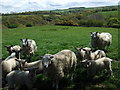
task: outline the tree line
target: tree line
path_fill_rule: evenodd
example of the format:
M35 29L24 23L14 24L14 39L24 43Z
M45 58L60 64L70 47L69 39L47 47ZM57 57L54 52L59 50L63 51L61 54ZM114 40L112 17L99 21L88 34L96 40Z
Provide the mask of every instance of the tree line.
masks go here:
M113 6L109 7L102 7L102 10L101 8L97 8L91 9L82 8L83 11L80 10L82 9L75 8L77 9L73 8L75 10L68 9L72 11L64 12L60 12L59 10L47 11L28 12L20 13L7 14L3 14L2 21L3 24L2 25L3 28L11 28L24 27L28 27L44 25L56 25L73 26L81 26L92 27L90 26L95 27L112 27L116 28L120 27L120 19L119 21L118 17L114 16L110 16L106 17L100 13L97 12L119 11L118 10L116 7L112 7Z

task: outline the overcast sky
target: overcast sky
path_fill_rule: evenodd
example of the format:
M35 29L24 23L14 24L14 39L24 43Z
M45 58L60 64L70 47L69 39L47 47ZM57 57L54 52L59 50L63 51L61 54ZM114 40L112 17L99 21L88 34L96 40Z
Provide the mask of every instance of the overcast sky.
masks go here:
M105 6L114 5L118 5L119 0L0 0L0 13L4 13L17 12L31 11L46 10L62 9L66 9L72 7L92 7Z

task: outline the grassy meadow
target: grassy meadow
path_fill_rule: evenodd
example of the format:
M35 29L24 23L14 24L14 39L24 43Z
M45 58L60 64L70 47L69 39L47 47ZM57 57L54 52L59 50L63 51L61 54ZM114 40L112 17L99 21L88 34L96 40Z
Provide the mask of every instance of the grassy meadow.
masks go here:
M98 12L98 14L100 14L104 16L105 18L115 16L113 17L118 17L118 11L112 11L106 12L108 11L104 12L106 11L102 12Z
M38 48L37 54L42 55L44 55L46 53L51 53L53 54L61 50L65 49L69 49L74 51L74 48L72 47L84 47L86 46L91 47L90 42L91 38L90 37L90 32L98 31L99 32L107 32L111 33L113 37L113 41L111 46L109 47L107 55L112 58L115 59L117 59L118 39L118 29L112 28L88 27L81 27L63 26L40 26L36 27L21 28L9 29L3 29L2 34L2 39L3 53L3 57L5 57L7 56L7 52L4 47L4 45L21 45L21 43L20 39L23 38L27 38L34 39L36 41Z
M34 27L19 28L11 29L3 29L2 32L2 45L3 51L2 49L3 54L3 58L6 58L8 55L8 53L4 47L4 45L21 45L21 43L20 39L23 38L27 38L34 39L36 42L38 47L38 51L35 54L40 56L45 54L48 53L54 54L64 49L69 49L75 52L74 48L72 47L91 47L90 42L90 32L96 32L94 31L103 32L107 32L111 33L113 37L113 41L111 46L109 47L107 52L107 56L113 59L118 59L118 30L117 28L113 28L95 27L83 27L65 26L38 26ZM112 67L113 69L113 73L115 77L111 79L109 78L110 79L99 80L102 82L95 82L93 85L89 80L87 84L83 85L79 84L84 82L82 78L80 77L82 74L83 76L82 71L78 72L78 71L82 69L78 68L76 71L80 76L76 76L76 77L80 79L76 80L75 78L75 83L71 83L71 84L66 86L67 88L69 87L77 89L83 87L82 89L85 89L85 87L89 87L86 89L97 88L119 88L120 86L120 74L119 76L120 70L120 65L117 61L113 61ZM38 58L34 56L33 59L33 61L38 59Z

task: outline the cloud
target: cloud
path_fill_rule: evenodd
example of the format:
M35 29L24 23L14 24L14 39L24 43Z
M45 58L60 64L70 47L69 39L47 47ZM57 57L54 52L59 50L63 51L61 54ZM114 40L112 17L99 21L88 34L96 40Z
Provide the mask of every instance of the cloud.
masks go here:
M112 1L108 0L3 0L1 1L0 2L0 13L3 12L1 13L14 12L19 12L30 11L45 10L61 9L64 9L72 7L90 7L103 6L114 5L118 5L118 1L120 0L110 0Z

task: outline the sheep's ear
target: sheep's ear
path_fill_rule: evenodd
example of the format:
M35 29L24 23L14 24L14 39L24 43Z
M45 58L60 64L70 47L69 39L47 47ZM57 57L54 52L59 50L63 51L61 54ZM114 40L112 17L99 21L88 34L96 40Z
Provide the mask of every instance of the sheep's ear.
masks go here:
M82 49L83 48L74 48L78 51Z
M9 47L5 45L4 47L7 48Z
M14 59L19 62L22 60L18 59Z
M99 32L96 32L97 35Z
M82 50L85 51L87 50L83 48Z
M51 57L50 55L50 59L54 58L53 54Z
M78 50L75 46L74 49L78 51Z
M38 58L42 59L44 56L38 56Z
M23 39L19 39L22 41L23 41Z
M19 50L22 51L22 48Z
M93 32L89 32L92 34L93 34Z
M29 40L28 39L27 37L25 41Z
M13 45L10 45L10 47L13 47Z

